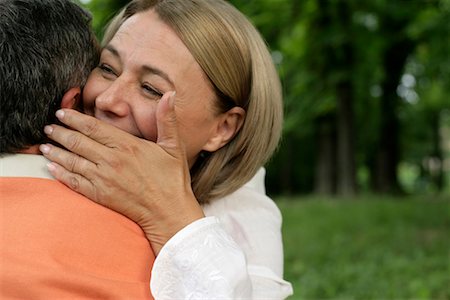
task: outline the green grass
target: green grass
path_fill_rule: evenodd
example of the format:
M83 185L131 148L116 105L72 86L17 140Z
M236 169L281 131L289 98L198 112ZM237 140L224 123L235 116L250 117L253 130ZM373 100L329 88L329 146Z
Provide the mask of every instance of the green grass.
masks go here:
M429 199L413 198L385 198L368 197L356 200L332 200L315 197L293 197L291 198L278 198L277 202L284 216L283 230L285 253L285 276L294 286L294 296L288 299L450 299L450 274L449 270L450 252L450 201L433 197Z

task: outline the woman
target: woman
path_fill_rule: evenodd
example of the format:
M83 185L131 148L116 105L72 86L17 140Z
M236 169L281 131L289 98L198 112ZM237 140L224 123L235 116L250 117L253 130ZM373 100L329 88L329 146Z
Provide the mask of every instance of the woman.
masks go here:
M76 154L48 145L40 147L45 156L54 162L48 168L56 178L95 201L127 216L141 226L157 256L152 273L151 289L155 299L192 298L264 298L283 299L292 293L290 284L282 279L281 215L272 200L246 184L270 157L278 144L282 125L282 105L280 84L268 50L257 31L240 12L226 2L218 0L137 0L131 2L113 21L107 30L99 66L92 73L83 92L85 111L99 120L69 110L59 111L57 115L61 122L79 131L72 131L56 125L46 126L45 131L49 137Z

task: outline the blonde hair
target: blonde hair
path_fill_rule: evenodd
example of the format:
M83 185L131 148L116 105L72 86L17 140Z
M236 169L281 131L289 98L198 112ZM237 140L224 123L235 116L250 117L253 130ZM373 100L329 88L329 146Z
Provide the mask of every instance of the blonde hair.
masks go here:
M153 9L165 23L175 31L204 71L216 91L219 109L224 112L234 106L242 107L246 112L245 120L241 129L229 143L213 153L201 154L191 169L192 188L199 203L206 203L210 200L228 195L242 186L252 178L260 167L264 165L276 149L281 135L283 114L281 88L279 78L266 45L259 33L243 14L227 2L220 0L135 0L130 3L113 19L105 33L104 44L109 42L125 20L137 13Z

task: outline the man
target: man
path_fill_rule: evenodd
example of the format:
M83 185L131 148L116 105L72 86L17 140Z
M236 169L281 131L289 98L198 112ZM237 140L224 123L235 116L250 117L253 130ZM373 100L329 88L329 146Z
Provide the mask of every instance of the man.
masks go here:
M82 298L141 299L151 299L149 284L154 255L141 229L127 218L86 199L55 180L47 172L46 161L38 149L38 145L47 141L42 130L45 124L54 123L55 111L61 107L68 108L76 107L81 100L80 90L98 59L98 46L90 27L90 15L69 0L0 0L0 208L0 299L78 299Z

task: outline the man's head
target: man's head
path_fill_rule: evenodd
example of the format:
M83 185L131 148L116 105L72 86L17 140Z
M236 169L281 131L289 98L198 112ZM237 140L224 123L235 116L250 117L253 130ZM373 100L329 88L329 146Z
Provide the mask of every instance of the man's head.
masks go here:
M0 153L14 153L45 141L43 130L44 125L55 122L54 113L60 106L64 95L68 101L76 100L79 95L78 88L83 86L90 72L96 65L98 61L98 46L90 26L91 16L80 7L68 0L0 0L0 99L1 103L0 116Z

